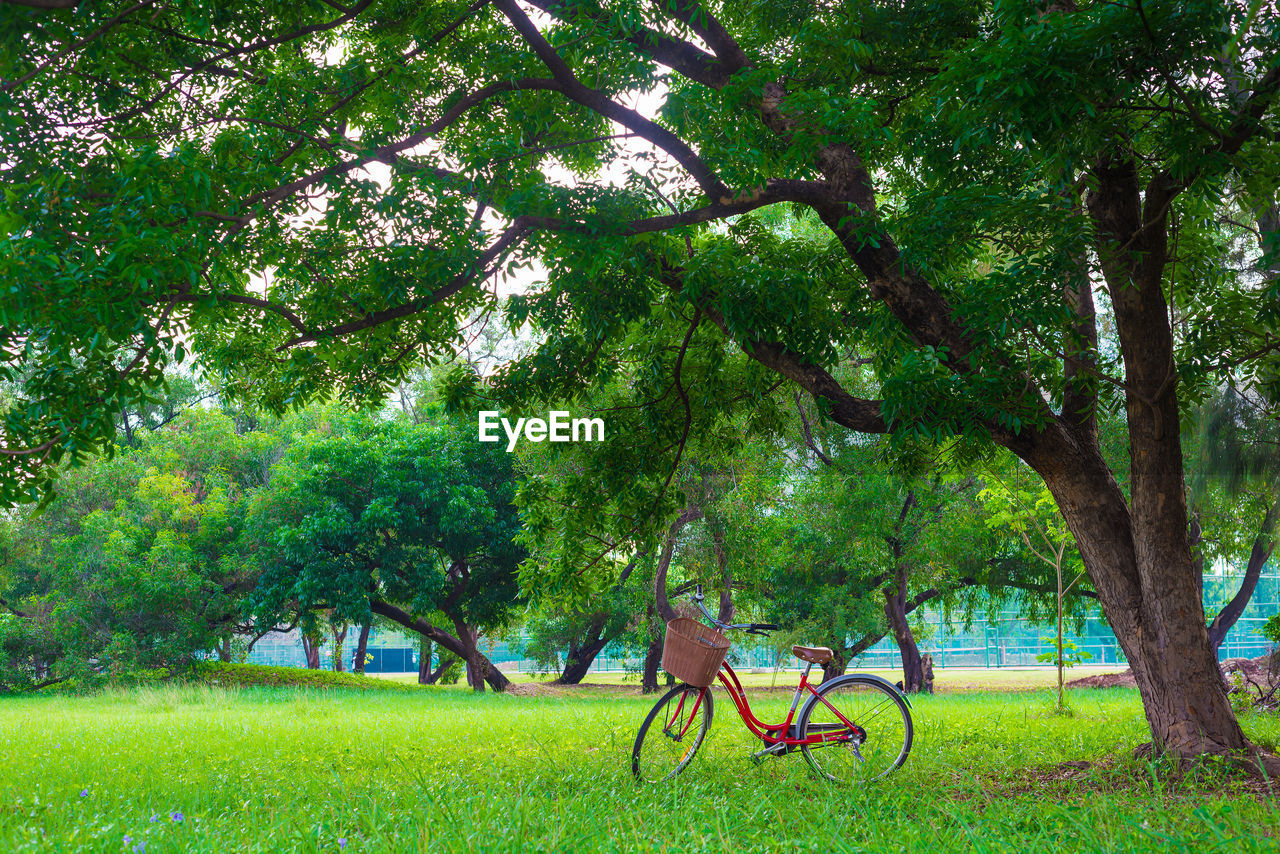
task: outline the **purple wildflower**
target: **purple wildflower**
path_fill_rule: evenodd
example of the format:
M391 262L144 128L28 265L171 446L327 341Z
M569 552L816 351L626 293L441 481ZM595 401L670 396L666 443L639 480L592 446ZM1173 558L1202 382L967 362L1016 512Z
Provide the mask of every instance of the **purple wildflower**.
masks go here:
M146 846L145 840L143 840L138 842L138 844L134 846L133 851L137 854L145 854Z
M87 797L90 791L86 788L81 790L80 797L82 798Z
M123 842L125 845L129 845L132 841L132 837L129 835L124 835Z
M345 838L338 838L337 842L340 848L345 848L347 841Z
M150 822L154 823L158 821L160 819L159 818L158 814L153 814L150 818Z
M184 817L183 813L179 812L171 812L170 815L171 821L176 823L180 823L184 821Z

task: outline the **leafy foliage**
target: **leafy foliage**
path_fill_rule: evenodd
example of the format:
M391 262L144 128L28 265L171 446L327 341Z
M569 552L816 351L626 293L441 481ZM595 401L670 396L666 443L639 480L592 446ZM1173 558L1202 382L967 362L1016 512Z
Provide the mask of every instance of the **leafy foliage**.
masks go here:
M269 488L254 497L249 526L261 575L254 593L255 613L266 622L299 619L304 627L313 625L320 608L339 620L362 623L370 618L371 597L399 603L422 615L439 611L466 623L497 629L510 617L517 592L515 569L525 554L515 542L520 518L511 502L515 490L509 456L494 446L478 443L473 433L457 424L417 425L368 417L331 421L331 432L308 436L293 446L282 460Z
M264 481L278 441L268 434L237 435L225 415L196 409L188 412L165 430L141 436L141 446L71 473L64 480L64 495L42 512L22 511L9 521L9 543L0 558L0 594L10 610L3 620L5 684L22 688L89 672L123 673L137 667L183 667L199 651L211 649L240 622L240 595L253 579L236 542L243 524L243 495Z

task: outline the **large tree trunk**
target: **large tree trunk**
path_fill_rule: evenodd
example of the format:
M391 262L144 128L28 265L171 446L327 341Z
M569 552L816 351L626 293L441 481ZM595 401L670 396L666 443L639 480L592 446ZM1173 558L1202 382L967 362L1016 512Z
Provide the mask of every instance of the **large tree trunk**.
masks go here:
M1188 756L1245 749L1246 742L1228 702L1214 654L1210 648L1196 568L1187 542L1185 508L1179 476L1177 488L1154 489L1150 461L1135 457L1132 512L1093 443L1075 443L1075 454L1027 455L1052 492L1076 540L1103 611L1129 661L1141 695L1155 749ZM1178 422L1174 411L1169 422L1176 438Z
M592 619L582 637L571 640L565 659L565 665L560 675L552 684L571 685L579 684L589 671L595 659L609 641L604 634L608 619L607 615L599 615Z
M906 603L906 572L901 568L897 574L898 580L894 587L883 591L885 600L884 609L890 630L898 647L902 663L904 693L915 693L921 690L924 677L922 659L907 618Z
M464 650L463 658L468 685L476 692L485 692L485 675L486 669L493 666L479 650L478 645L478 632L472 627L455 618L454 620L456 635L461 642Z
M418 684L423 685L432 684L434 680L431 677L432 643L426 635L419 634L419 659Z
M302 633L301 637L306 665L308 669L320 669L320 661L319 638Z
M1073 534L1106 615L1129 660L1142 698L1155 750L1187 756L1245 750L1248 744L1229 704L1205 625L1199 575L1189 544L1173 342L1163 278L1168 260L1168 210L1180 187L1168 174L1157 174L1143 189L1134 160L1122 153L1103 158L1093 170L1097 182L1086 203L1095 225L1097 254L1111 300L1123 363L1131 474L1129 504L1103 460L1093 435L1062 420L1037 432L1005 441L1044 478Z
M899 649L903 674L903 690L907 693L915 693L920 690L923 680L923 668L920 653L907 619L907 595L910 576L910 565L905 561L901 537L904 525L916 502L914 490L907 490L892 536L886 538L893 562L892 580L882 591L885 599L884 608L888 626Z
M1216 661L1221 645L1227 634L1239 619L1254 594L1261 572L1274 549L1273 535L1280 510L1280 501L1276 501L1267 511L1253 542L1249 559L1240 587L1235 595L1221 610L1208 627L1210 644Z
M1064 337L1067 367L1088 379L1068 387L1061 414L1050 412L1033 376L1021 372L971 337L964 321L921 272L905 261L887 232L870 241L854 210L875 218L875 194L870 175L853 147L837 144L822 147L813 161L834 188L830 202L810 203L868 280L868 293L884 303L918 344L947 348L946 364L958 376L1001 381L1011 409L1024 412L1022 429L1012 431L991 419L986 424L993 438L1029 464L1045 480L1074 536L1103 609L1134 670L1155 748L1183 755L1243 750L1249 747L1228 703L1206 628L1198 578L1188 545L1175 363L1169 306L1165 296L1170 208L1187 184L1154 164L1145 185L1125 140L1118 139L1089 166L1088 225L1079 228L1092 241L1114 312L1116 338L1122 359L1131 474L1129 503L1102 459L1091 417L1097 406L1095 364L1096 323L1085 291L1093 287L1087 276L1076 276L1074 306L1084 336ZM772 341L744 342L746 354L828 400L830 417L855 431L887 432L880 405L851 395L826 371ZM789 138L800 121L783 107L788 94L784 84L766 83L761 104L762 119L773 132ZM708 307L706 316L726 330L724 318Z
M618 636L625 627L618 621L613 619L614 629L610 630L611 614L607 612L597 616L589 624L582 638L571 642L566 657L563 671L553 684L579 684L589 671L595 659L609 642ZM647 550L642 549L634 555L621 572L613 587L613 592L621 590L641 559L647 555Z
M371 621L367 621L361 626L353 661L353 672L364 676L368 642L370 636L371 626Z
M648 647L643 665L642 680L642 692L646 694L656 692L658 688L658 679L659 665L663 647L663 642L660 638L651 642Z
M441 647L466 661L473 660L483 683L487 683L494 691L501 692L510 687L511 683L476 646L473 638L471 650L467 649L459 638L422 619L416 617L395 605L381 600L370 600L371 609L373 613L387 618L409 630L422 634Z
M588 673L595 659L609 641L601 638L579 647L571 646L563 672L552 684L573 685L579 684Z

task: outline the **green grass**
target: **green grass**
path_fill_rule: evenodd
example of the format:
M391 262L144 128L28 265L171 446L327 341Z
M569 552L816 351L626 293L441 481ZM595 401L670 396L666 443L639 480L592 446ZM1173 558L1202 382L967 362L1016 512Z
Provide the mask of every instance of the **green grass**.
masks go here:
M539 696L476 696L455 689L372 692L286 688L227 688L194 685L131 689L92 695L0 698L0 851L125 851L124 836L146 841L146 852L338 851L338 838L348 839L345 851L715 851L728 850L897 851L1276 851L1277 801L1220 770L1200 768L1178 780L1166 770L1128 758L1146 732L1135 691L1074 692L1072 717L1054 715L1048 692L938 695L915 702L916 743L907 766L885 782L857 790L817 782L800 756L777 757L756 768L745 759L753 747L728 703L720 703L707 745L687 772L669 785L636 785L629 776L629 750L651 699L617 689L592 689ZM1280 722L1251 715L1243 721L1252 736L1273 745L1280 740ZM762 712L781 715L788 698L772 693L757 695ZM1062 767L1060 762L1083 759L1097 762L1085 771Z

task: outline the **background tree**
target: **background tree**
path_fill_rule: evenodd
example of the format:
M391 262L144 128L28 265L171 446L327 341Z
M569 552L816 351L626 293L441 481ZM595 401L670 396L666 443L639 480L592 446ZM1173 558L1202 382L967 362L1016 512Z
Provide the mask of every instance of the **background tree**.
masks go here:
M1230 629L1236 624L1251 600L1264 567L1274 552L1276 522L1280 512L1280 429L1275 408L1262 397L1260 389L1246 393L1229 386L1206 401L1195 423L1189 446L1190 489L1195 513L1192 520L1192 537L1207 574L1219 560L1238 565L1245 554L1241 584L1208 624L1209 640L1215 655Z
M190 410L159 432L135 434L139 447L70 473L64 478L61 498L39 513L22 510L8 521L8 546L0 556L0 598L10 613L7 669L12 677L25 671L29 686L92 672L122 673L139 667L187 667L197 653L219 648L229 658L230 639L241 623L241 601L255 581L237 546L246 493L262 483L277 442L271 435L236 435L230 420L217 412Z
M335 622L362 622L376 614L424 636L465 661L470 685L481 692L486 682L500 692L510 683L477 646L481 633L501 627L510 617L516 594L516 568L525 553L514 541L520 522L511 500L515 491L510 459L499 447L479 444L471 427L444 421L432 426L360 418L335 424L333 433L304 440L291 448L270 486L255 501L250 525L262 574L255 592L255 614L269 622L287 621L296 614L304 630L311 630L322 610ZM438 614L453 630L438 627Z

